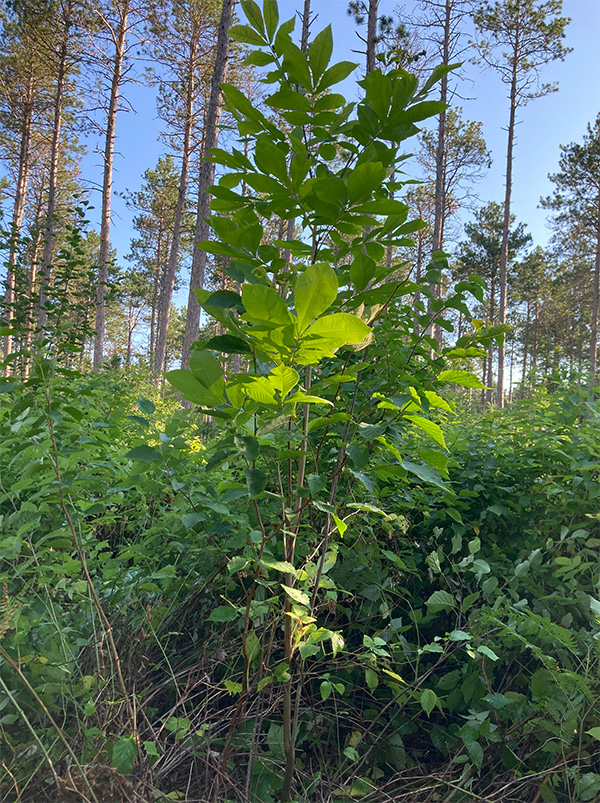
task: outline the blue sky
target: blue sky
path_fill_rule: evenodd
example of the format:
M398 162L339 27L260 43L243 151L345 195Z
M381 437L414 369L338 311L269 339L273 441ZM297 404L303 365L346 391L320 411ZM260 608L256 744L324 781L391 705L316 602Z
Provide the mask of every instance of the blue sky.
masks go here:
M572 19L567 29L566 44L574 49L564 61L548 64L543 73L544 81L558 81L559 92L531 102L520 112L514 163L513 210L518 220L526 224L536 244L545 245L549 236L546 211L538 208L540 196L550 194L553 188L546 176L557 169L561 144L582 140L588 123L593 121L600 110L600 0L563 0L563 12ZM466 78L459 92L470 100L461 101L464 117L482 122L484 136L493 158L493 165L486 177L478 184L477 191L482 203L492 200L502 201L504 192L506 133L508 102L506 89L495 72L468 65L465 70ZM166 147L157 139L160 123L156 118L153 89L145 86L129 86L126 94L137 113L121 114L118 120L114 186L115 193L140 188L143 170L154 166ZM363 56L351 52L362 47L356 35L356 24L346 14L347 0L313 0L313 11L318 15L312 33L331 23L335 42L334 58L363 61ZM120 259L127 253L131 236L131 213L119 197L113 199L114 212L111 238ZM99 182L101 178L101 167L98 155L90 153L84 158L83 173L86 179ZM302 4L301 0L279 0L281 19L290 18ZM380 13L393 14L399 5L392 0L381 0ZM415 6L410 0L404 5L408 11ZM92 196L92 203L99 207L99 198ZM355 90L350 87L345 90L351 98ZM184 297L176 299L183 304Z

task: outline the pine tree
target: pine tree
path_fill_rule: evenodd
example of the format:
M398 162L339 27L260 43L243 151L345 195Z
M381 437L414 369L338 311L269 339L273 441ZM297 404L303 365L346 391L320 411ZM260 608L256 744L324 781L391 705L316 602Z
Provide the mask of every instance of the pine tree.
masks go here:
M542 97L556 90L556 85L541 83L540 76L541 68L552 60L564 58L568 51L562 42L569 19L561 16L562 0L497 0L493 3L486 0L475 13L475 22L479 36L477 45L482 62L495 69L509 89L509 113L503 227L499 283L500 287L499 322L503 325L506 321L509 251L514 141L518 110L534 99ZM498 372L496 402L501 409L504 405L505 348L501 344L498 351Z
M178 195L169 254L159 294L158 328L156 338L154 360L155 381L159 383L165 360L174 283L180 255L181 241L188 200L189 175L191 158L201 145L200 128L199 123L206 109L205 101L211 77L211 68L214 61L215 36L217 17L217 3L213 0L173 0L165 14L164 4L154 10L152 29L152 54L160 66L159 88L159 113L168 125L166 137L171 145L181 156Z
M542 200L542 205L558 212L556 223L561 226L578 224L590 241L591 249L590 257L593 262L593 296L590 327L589 350L589 372L593 381L597 370L598 334L600 299L600 113L593 126L589 124L581 144L573 143L562 147L558 173L548 176L556 186L555 195Z
M193 254L187 310L186 326L182 352L182 366L187 367L192 343L196 340L199 329L200 309L194 290L204 287L207 260L205 251L196 246L208 238L209 230L207 221L211 197L208 191L214 180L215 167L213 162L205 159L202 164L198 184L198 199L194 240L196 247ZM221 85L226 79L229 61L229 30L232 24L235 5L235 0L223 0L219 25L209 102L207 107L203 145L203 157L207 156L212 148L216 147L218 140L218 127L221 119L222 105Z

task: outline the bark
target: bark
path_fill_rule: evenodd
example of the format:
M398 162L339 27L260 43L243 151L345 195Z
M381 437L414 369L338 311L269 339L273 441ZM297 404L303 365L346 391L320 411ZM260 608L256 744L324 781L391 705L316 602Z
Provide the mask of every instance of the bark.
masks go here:
M30 153L34 99L34 88L33 73L29 74L24 102L19 153L19 164L17 182L13 207L11 240L7 271L6 291L4 303L8 315L6 324L10 327L14 319L15 289L16 279L15 275L18 241L22 224L29 176ZM7 335L4 344L4 354L5 358L11 354L13 349L12 335ZM8 373L8 365L4 370L6 376Z
M304 0L302 19L301 51L305 52L308 46L309 33L310 27L311 0Z
M40 271L40 290L38 316L38 327L41 331L42 336L47 323L47 311L48 293L51 279L52 256L54 241L55 219L57 196L57 179L63 117L63 104L68 72L68 56L71 24L72 2L68 0L65 9L64 23L65 27L60 47L54 107L50 160L48 174L48 194L46 216L46 227L42 260Z
M596 228L596 248L593 285L593 298L592 315L590 331L590 378L594 384L597 370L598 331L600 306L600 195L598 199L598 204Z
M156 337L159 293L162 270L161 260L163 231L161 221L157 235L157 253L156 266L153 278L153 292L151 306L150 333L149 354L154 355L156 344Z
M517 27L513 53L510 98L510 108L508 132L504 210L502 240L500 260L500 287L499 324L506 324L507 298L507 286L509 251L510 220L511 210L512 177L514 142L517 102L518 62L517 55L520 49L519 27ZM497 405L501 410L504 406L505 343L503 338L498 348Z
M377 24L379 0L369 0L369 6L367 22L366 63L366 73L367 75L376 68L377 33Z
M533 370L537 367L538 345L538 327L539 305L539 301L540 300L536 299L534 311L534 333L533 342L532 365Z
M209 225L207 219L209 214L211 197L208 191L214 180L215 166L212 161L204 160L200 168L197 214L194 239L195 247L192 262L185 331L182 352L182 367L188 367L191 347L198 335L200 318L200 308L194 291L204 287L207 259L206 252L199 248L197 244L209 238ZM203 150L204 158L218 143L218 127L220 122L222 107L222 96L220 86L226 79L229 59L229 38L228 33L233 20L233 14L236 0L223 0L222 11L219 26L213 74L204 135Z
M123 72L130 5L128 0L117 4L119 19L115 40L115 52L112 70L111 86L105 139L100 244L98 280L96 303L96 319L95 323L96 333L94 341L93 370L98 372L102 362L104 351L106 320L106 298L108 279L110 241L111 203L116 123Z
M487 386L487 390L485 391L487 404L492 405L493 389L493 367L494 345L491 341L488 348L487 371L487 376L485 383ZM490 287L490 321L493 325L495 318L495 307L496 285L494 274L492 276Z
M156 385L160 385L160 377L165 361L168 328L175 278L179 257L182 230L184 221L186 196L188 185L189 165L192 148L192 137L195 85L195 72L198 44L198 33L196 25L191 37L185 112L184 138L182 154L182 162L175 215L173 235L170 246L169 255L159 299L159 324L156 339L154 368Z
M530 321L530 302L527 300L527 312L526 321L524 329L523 359L522 368L522 377L520 398L524 398L525 392L525 385L527 372L529 339Z
M434 213L434 223L432 241L433 252L443 250L443 241L444 219L446 212L446 112L442 111L439 116L438 123L438 138L436 152L436 167ZM446 0L444 16L444 35L442 49L442 63L446 65L450 63L450 48L451 0ZM447 74L442 77L440 87L440 101L445 104L448 98L448 78ZM442 345L442 331L440 325L435 325L433 331L434 336L438 344L438 350ZM439 299L443 296L441 284L435 286L435 297Z
M27 323L25 350L23 369L23 375L25 379L29 376L30 366L29 352L33 340L34 330L35 298L35 289L37 277L38 260L42 238L42 233L43 223L42 219L43 211L43 202L45 191L45 175L43 170L36 206L35 221L35 237L31 251L29 275L28 296L28 303L26 319Z

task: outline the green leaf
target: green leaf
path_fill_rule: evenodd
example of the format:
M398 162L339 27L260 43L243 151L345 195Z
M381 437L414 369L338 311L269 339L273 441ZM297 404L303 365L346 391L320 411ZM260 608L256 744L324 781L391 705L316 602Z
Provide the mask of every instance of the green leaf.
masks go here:
M242 291L242 299L246 311L243 317L250 322L286 325L290 324L292 320L285 301L272 287L256 284L244 284Z
M295 369L281 365L272 369L268 378L269 381L282 398L285 398L288 394L299 382L299 374Z
M333 39L331 27L329 24L326 28L319 32L315 38L308 47L307 54L315 85L319 83L328 65L332 55L333 49Z
M241 683L230 680L225 680L224 684L229 694L237 694L242 693L243 687Z
M125 457L131 460L135 461L148 463L163 460L163 456L159 450L153 447L146 445L142 445L133 448L126 453Z
M267 43L264 37L247 25L233 25L229 30L229 36L234 40L241 43L257 46L263 46Z
M361 293L367 286L375 274L377 266L375 260L370 257L366 254L361 252L353 261L349 269L351 278L356 290Z
M320 687L320 693L323 701L326 701L330 696L333 690L333 686L331 682L325 680L321 682Z
M427 433L439 444L445 449L447 449L443 433L438 424L424 417L416 415L404 415L405 419L409 421Z
M251 25L259 32L264 33L265 30L262 16L259 5L253 0L241 0L241 5L245 15Z
M286 401L288 403L307 404L311 403L326 404L333 406L333 402L324 398L307 394L299 390L298 392L287 398Z
M279 19L279 14L277 0L263 0L263 10L266 32L269 38L269 41L272 41L278 25Z
M431 594L431 595L426 601L426 605L432 614L442 611L447 611L456 607L456 601L449 593L443 590L437 590Z
M297 331L302 334L312 321L328 309L337 297L338 284L335 272L331 266L325 263L317 263L307 267L305 271L298 277L294 291L295 306L297 314Z
M422 480L437 486L445 491L449 491L449 486L443 482L442 478L439 475L434 469L427 465L419 464L403 459L402 462L402 466L409 472L414 474Z
M194 379L201 385L212 399L214 404L223 404L224 379L222 366L216 357L206 351L198 349L194 349L190 355L189 366Z
M493 661L499 660L499 656L492 650L484 645L482 645L477 648L477 652L489 658Z
M473 741L466 743L467 750L471 759L478 769L480 769L482 765L483 761L483 750L478 741Z
M267 476L259 469L245 468L246 483L250 497L255 497L261 494L265 489L267 482Z
M215 407L215 400L198 381L196 381L190 370L182 369L176 369L166 373L165 376L168 382L177 390L182 393L183 398L204 407Z
M358 64L344 61L335 64L326 70L317 88L319 93L335 84L344 80L357 68Z
M226 334L213 337L204 344L204 348L229 354L248 354L252 353L252 349L248 343L240 338L230 334Z
M262 559L261 564L266 568L275 571L296 576L297 572L295 568L291 563L287 561L282 561L270 560Z
M147 415L153 415L156 409L156 408L153 402L149 400L142 397L139 397L136 404L138 408L142 412Z
M112 759L111 764L121 774L127 776L131 774L133 767L133 763L137 754L137 748L133 736L122 736L114 743L112 751Z
M486 386L482 384L478 377L470 372L456 369L442 371L438 376L438 380L442 382L447 382L470 388L475 388L484 389Z
M432 407L436 407L442 409L452 412L452 408L451 407L446 400L433 391L423 390L422 394L427 400Z
M308 607L310 606L310 599L307 594L295 588L287 586L282 584L282 588L283 588L285 592L292 601L303 606Z
M422 692L420 699L421 706L426 713L428 717L429 717L433 709L436 705L438 701L437 695L431 689L427 689Z
M379 683L379 679L377 675L373 670L369 668L365 668L365 681L370 691L374 692L377 687Z
M360 760L360 756L356 748L351 746L347 746L344 750L343 753L348 759L354 763L356 763ZM361 791L361 796L363 794ZM354 794L351 796L354 797Z
M208 617L208 621L219 622L229 622L234 620L239 617L236 610L233 606L227 605L225 606L219 606L212 611Z
M147 755L153 757L159 757L160 755L159 751L156 744L152 741L147 740L143 742L144 749Z
M260 642L255 630L251 630L247 635L245 644L247 657L249 662L252 663L256 662L260 655Z
M591 736L596 740L600 740L600 726L596 726L584 732L587 734Z
M366 162L358 165L348 176L347 185L348 194L350 201L354 204L367 200L371 197L373 191L381 186L386 177L386 168L379 162Z
M371 328L357 316L347 313L334 313L322 317L315 321L305 332L305 338L319 338L327 341L332 350L347 344L359 344L365 341L372 333Z

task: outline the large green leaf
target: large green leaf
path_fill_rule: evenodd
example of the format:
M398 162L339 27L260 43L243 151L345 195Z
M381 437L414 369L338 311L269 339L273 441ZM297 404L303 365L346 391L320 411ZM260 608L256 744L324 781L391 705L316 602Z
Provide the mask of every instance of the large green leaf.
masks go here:
M196 380L190 370L182 369L175 369L166 373L165 377L171 385L182 394L183 398L201 406L211 408L224 403L222 397L220 400L216 400L212 393L207 390L206 387Z
M249 26L245 25L234 25L229 30L229 36L234 40L241 43L257 46L265 45L266 43L265 38L258 33Z
M283 398L299 383L299 374L295 369L281 365L271 370L268 379L271 384L280 395Z
M266 475L259 469L246 468L245 471L246 480L249 496L254 497L260 495L266 487L267 479Z
M322 77L330 61L333 50L333 38L330 24L317 35L308 48L307 54L313 77L314 84L318 84Z
M137 747L133 736L120 736L113 746L112 753L112 766L121 774L127 776L132 772L133 764L135 758L137 754Z
M483 389L486 387L473 373L467 371L451 369L451 370L442 371L438 376L438 381L453 383L465 387Z
M224 387L223 369L217 358L207 351L196 349L191 352L189 364L193 376L196 381L205 388L208 393L212 396L215 404L222 404Z
M246 311L244 315L245 319L254 323L264 323L285 325L290 324L292 320L285 301L272 287L256 284L245 284L242 289L242 300Z
M159 449L146 445L142 445L133 448L126 453L125 457L131 460L141 462L150 462L161 461L163 457Z
M297 280L294 293L297 316L297 330L301 335L313 320L329 308L337 296L338 284L335 272L331 266L325 263L309 265Z
M416 415L405 415L406 419L427 433L438 443L444 448L447 448L442 430L441 429L438 424L422 416Z
M347 313L334 313L317 319L305 332L305 337L312 338L321 338L331 344L334 349L347 344L359 344L366 340L372 333L372 329L357 316Z
M343 61L335 64L326 70L318 85L318 91L321 92L333 85L342 81L350 75L355 70L358 65L355 63Z
M437 590L431 594L431 596L426 600L426 604L431 613L436 613L443 610L446 611L450 610L456 607L456 601L447 591L441 590Z
M368 200L374 190L380 187L386 176L386 168L379 162L366 162L359 165L349 173L347 184L348 194L351 202L354 204Z
M266 31L270 41L272 40L277 28L279 20L279 16L277 0L263 0L263 11Z
M247 342L236 336L229 334L214 336L204 344L204 348L229 354L248 354L252 353L252 349Z

